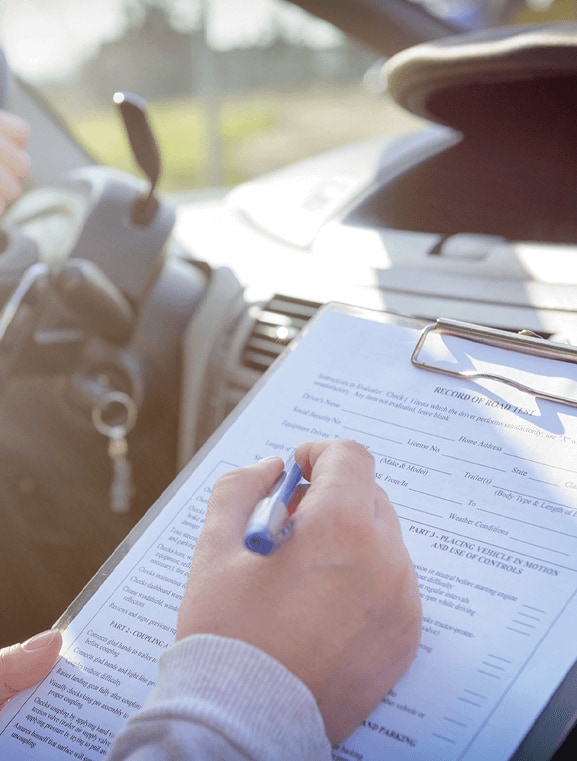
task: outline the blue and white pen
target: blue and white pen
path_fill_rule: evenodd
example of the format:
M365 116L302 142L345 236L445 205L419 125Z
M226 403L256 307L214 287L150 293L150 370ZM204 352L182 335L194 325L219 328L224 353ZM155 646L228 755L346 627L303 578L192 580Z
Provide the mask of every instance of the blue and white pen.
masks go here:
M283 472L266 497L258 502L250 518L245 534L245 544L248 549L262 555L268 555L284 542L292 530L292 523L290 519L289 506L302 479L302 471L292 455L287 461Z

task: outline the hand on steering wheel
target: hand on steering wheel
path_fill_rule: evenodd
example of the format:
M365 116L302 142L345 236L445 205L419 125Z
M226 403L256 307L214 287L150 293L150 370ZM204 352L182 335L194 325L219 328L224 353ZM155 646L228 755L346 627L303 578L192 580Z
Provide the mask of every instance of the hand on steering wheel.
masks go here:
M5 110L0 110L0 214L6 209L8 205L18 198L22 190L23 183L30 173L30 160L26 150L28 143L30 132L28 124L19 117Z

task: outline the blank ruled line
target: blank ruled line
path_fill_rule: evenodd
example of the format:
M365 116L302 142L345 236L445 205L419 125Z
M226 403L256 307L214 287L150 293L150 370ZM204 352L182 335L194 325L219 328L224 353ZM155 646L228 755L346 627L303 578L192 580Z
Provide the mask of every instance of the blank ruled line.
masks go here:
M548 481L547 481L530 476L528 478L532 481L546 486L550 486L556 488L564 488L557 483Z
M571 557L570 553L565 552L546 546L541 545L514 537L510 537L512 541L514 541L554 553L560 555L567 557Z
M482 661L482 664L490 668L496 669L496 670L504 672L507 670L505 668L496 664L491 663L487 661Z
M437 738L452 744L454 745L455 744L455 740L453 739L437 733L433 733L433 736Z
M410 487L409 488L410 491L429 497L460 506L462 506L462 502L454 500L434 494L423 491Z
M522 611L519 611L517 615L525 617L540 623L542 619L536 616L531 615L526 613Z
M528 604L523 604L522 607L537 612L537 613L546 614L546 611L535 607Z
M468 699L461 696L460 695L457 699L472 706L481 708L482 706L481 704Z
M489 658L503 662L509 664L513 663L512 662L511 660L506 658L489 653L487 655L488 659Z
M361 429L357 429L349 426L343 426L344 430L355 432L353 433L358 433L376 438L396 444L403 447L403 442L384 436L374 433L366 431Z
M507 629L514 632L522 635L527 637L530 636L530 633L516 629L512 627L507 627Z
M466 459L443 453L442 456L446 458L462 462L479 467L493 470L504 473L508 473L508 470L494 466Z
M574 473L574 468L570 467L566 468L562 466L552 464L536 460L526 457L506 452L502 452L503 455L524 461L529 462L565 472Z
M451 723L464 728L468 728L469 725L461 721L446 716L445 715L444 720Z
M485 513L519 523L535 528L564 536L568 538L577 539L577 535L570 534L564 531L555 529L532 522L494 511L488 510L485 508L476 508L481 512Z
M535 625L531 624L530 623L514 619L513 619L512 623L518 624L524 626L528 628L535 629Z
M501 679L502 678L498 675L490 672L488 672L482 669L477 669L477 672L484 675L488 676L492 678L500 681Z
M400 429L409 431L437 439L453 442L455 442L455 438L440 435L440 434L425 430L410 427L384 419L369 415L357 412L358 411L347 409L342 409L342 411L355 416L369 419L384 425L389 425Z
M487 696L467 688L464 688L464 692L470 695L472 695L479 698L483 700L487 700Z
M441 519L445 516L438 514L408 505L401 503L395 501L394 504L395 508L402 508L411 510L440 519ZM397 517L407 520L413 520L400 515Z

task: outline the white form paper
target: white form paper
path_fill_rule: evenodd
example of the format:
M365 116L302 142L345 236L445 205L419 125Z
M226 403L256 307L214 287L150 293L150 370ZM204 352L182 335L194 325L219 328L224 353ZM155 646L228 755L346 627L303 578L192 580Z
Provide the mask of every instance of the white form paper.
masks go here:
M398 512L406 542L417 569L423 601L423 634L419 653L411 669L353 735L334 750L334 761L434 760L501 761L509 758L576 659L577 599L577 477L574 452L577 441L577 409L544 402L506 386L455 379L413 368L409 360L418 333L412 329L328 309L275 369L236 418L182 480L168 502L68 625L62 657L49 676L37 687L10 702L0 716L0 759L58 761L66 758L95 761L104 757L113 737L128 716L143 703L155 679L157 657L173 640L177 611L211 488L217 477L228 469L274 453L286 457L300 442L315 438L349 437L358 440L374 454L378 478ZM574 366L479 346L462 346L445 337L436 351L445 357L465 352L469 361L500 361L543 378L560 376L577 397Z

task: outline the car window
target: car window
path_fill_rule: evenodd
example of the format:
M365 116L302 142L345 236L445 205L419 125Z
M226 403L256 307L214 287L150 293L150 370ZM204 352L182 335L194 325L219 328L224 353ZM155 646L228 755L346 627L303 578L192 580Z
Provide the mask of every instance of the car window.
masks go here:
M377 95L364 85L364 76L378 60L376 54L362 49L330 25L281 0L161 0L98 0L4 0L0 7L1 36L11 67L48 99L76 137L98 161L129 170L135 169L112 99L116 90L128 90L142 95L149 104L150 117L159 139L164 160L163 190L184 191L201 187L231 185L304 157L355 140L380 134L386 127L386 116Z
M161 185L165 191L184 192L200 188L230 186L298 160L358 140L385 134L411 119L394 106L380 90L382 59L332 26L284 0L98 0L4 0L0 5L0 38L14 72L35 87L47 98L71 131L97 161L131 171L135 169L112 97L118 89L137 92L148 101L151 121L159 139L165 166ZM545 15L560 7L565 15L574 13L575 1L533 0L529 9L524 3L493 0L490 4L500 21L531 12ZM466 0L418 0L432 11L471 22L472 11L488 4Z

